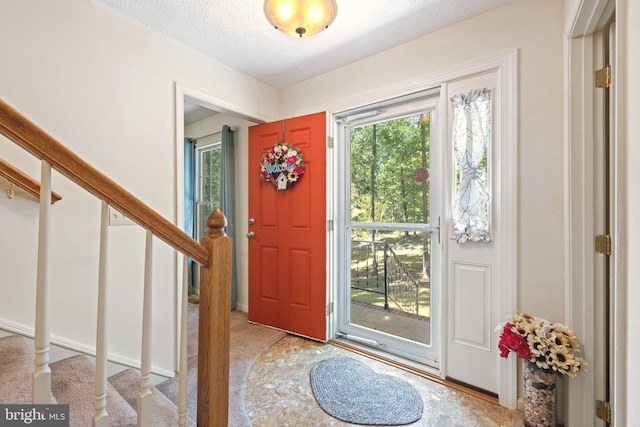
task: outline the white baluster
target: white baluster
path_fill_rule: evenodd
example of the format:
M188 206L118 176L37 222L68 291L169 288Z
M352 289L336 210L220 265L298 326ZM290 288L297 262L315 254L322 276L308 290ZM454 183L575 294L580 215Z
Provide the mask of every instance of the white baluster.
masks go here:
M50 338L48 312L49 255L50 251L51 198L51 165L42 160L41 171L41 180L38 251L37 272L36 308L34 348L35 346L35 368L33 376L33 386L32 395L33 403L40 404L51 404L51 371L49 365L49 356Z
M107 347L106 343L107 337L107 280L108 258L108 203L102 200L100 234L99 274L98 289L97 326L96 353L95 403L95 411L92 424L95 427L108 427L109 423L108 414L106 409L107 399Z
M187 334L188 294L188 257L183 255L183 266L182 296L180 345L179 384L178 409L178 426L186 426L187 389Z
M138 396L138 414L137 427L147 427L151 426L152 401L152 392L150 387L151 353L152 336L151 332L152 316L152 243L153 235L151 231L147 230L146 235L144 282L143 313L142 342L141 365L141 375L140 390Z

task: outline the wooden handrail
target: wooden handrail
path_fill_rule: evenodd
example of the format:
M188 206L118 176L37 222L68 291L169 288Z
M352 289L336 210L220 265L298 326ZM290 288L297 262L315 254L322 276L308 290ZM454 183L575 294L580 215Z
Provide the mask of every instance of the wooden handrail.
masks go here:
M105 201L131 219L173 247L195 260L203 266L209 266L210 260L208 250L151 208L56 140L0 98L0 133L38 158L47 162L57 171L100 199Z
M39 199L40 195L40 183L36 180L1 158L0 159L0 175L6 179L34 196ZM52 191L51 199L53 204L63 198L57 193Z

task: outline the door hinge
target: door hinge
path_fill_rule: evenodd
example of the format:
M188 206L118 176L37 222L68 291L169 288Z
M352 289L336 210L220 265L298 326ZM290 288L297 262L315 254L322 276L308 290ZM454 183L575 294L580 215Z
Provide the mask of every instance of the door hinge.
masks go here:
M331 302L327 304L327 316L331 315L333 312L333 302Z
M607 423L611 423L611 406L609 402L597 400L596 403L596 417L603 420Z
M331 149L334 148L334 140L332 136L327 136L327 147Z
M596 235L595 238L595 249L596 253L601 253L607 255L612 255L612 243L610 235Z
M606 65L605 67L599 70L596 70L595 75L595 86L598 88L609 88L611 84L611 65Z
M327 220L327 230L328 232L333 231L334 225L334 224L333 220Z

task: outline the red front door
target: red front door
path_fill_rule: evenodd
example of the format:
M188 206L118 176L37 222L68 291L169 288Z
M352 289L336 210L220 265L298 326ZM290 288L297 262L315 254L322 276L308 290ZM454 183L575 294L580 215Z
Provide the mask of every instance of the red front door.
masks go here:
M249 218L253 218L254 223L249 225L249 232L255 233L249 241L249 320L297 334L326 342L326 118L325 112L249 127ZM271 182L260 179L260 168L262 156L279 140L292 145L304 156L305 172L295 184L285 190L280 190Z

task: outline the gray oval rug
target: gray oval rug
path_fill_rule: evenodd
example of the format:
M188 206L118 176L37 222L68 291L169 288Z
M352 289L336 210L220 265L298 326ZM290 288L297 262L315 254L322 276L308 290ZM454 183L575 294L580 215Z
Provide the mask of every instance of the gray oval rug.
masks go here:
M315 397L320 406L329 414L343 421L357 424L380 425L400 425L412 423L421 418L423 411L423 401L417 390L407 382L399 378L377 373L363 363L355 359L347 357L336 357L323 360L314 365L310 372L311 386Z

